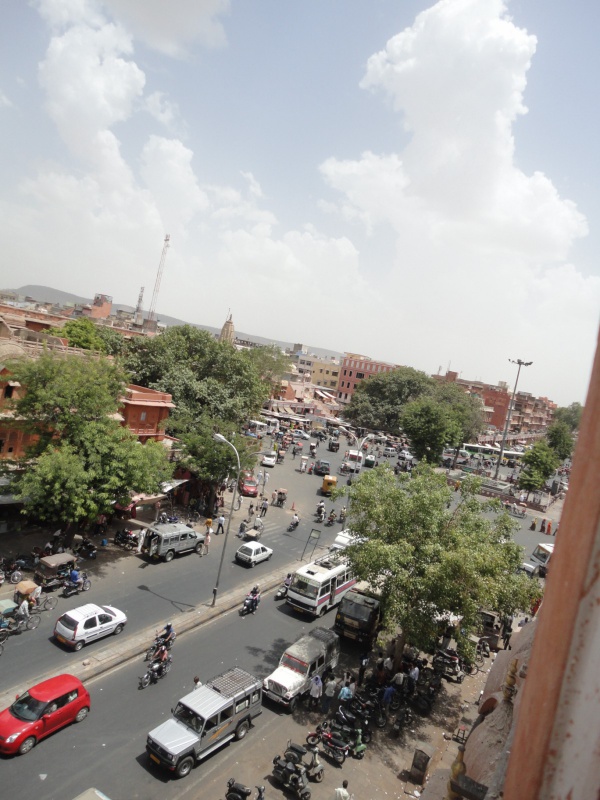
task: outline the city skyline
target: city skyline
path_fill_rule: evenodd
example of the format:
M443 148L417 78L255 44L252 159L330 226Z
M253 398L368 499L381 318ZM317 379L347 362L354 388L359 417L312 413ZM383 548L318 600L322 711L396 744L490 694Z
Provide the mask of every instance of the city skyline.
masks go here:
M31 282L90 297L100 291L134 307L141 285L149 306L165 234L172 235L157 308L165 314L220 329L230 307L237 330L267 339L302 342L333 351L365 353L378 360L413 366L430 374L451 368L474 380L515 382L509 358L532 360L523 389L563 405L584 401L597 334L600 295L596 143L594 83L583 78L597 71L599 58L592 35L600 9L531 0L455 0L364 3L360 0L312 2L293 7L270 0L249 4L225 0L173 0L166 15L159 0L36 0L29 3L6 0L4 12L0 106L4 128L2 210L4 253L1 283L7 289Z

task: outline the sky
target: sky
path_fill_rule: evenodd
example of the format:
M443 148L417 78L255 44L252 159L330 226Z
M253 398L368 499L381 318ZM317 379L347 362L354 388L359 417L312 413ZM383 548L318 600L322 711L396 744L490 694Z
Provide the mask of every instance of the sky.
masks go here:
M151 300L165 235L171 236L156 310L198 324L220 327L231 310L237 331L362 355L435 373L452 369L464 378L513 385L517 372L509 358L534 362L520 373L519 389L565 404L584 401L598 333L600 222L597 89L600 56L595 37L600 24L600 5L579 0L331 0L143 0L0 0L1 235L0 288L40 284L88 297L104 292L119 303L135 305L142 285L146 310Z

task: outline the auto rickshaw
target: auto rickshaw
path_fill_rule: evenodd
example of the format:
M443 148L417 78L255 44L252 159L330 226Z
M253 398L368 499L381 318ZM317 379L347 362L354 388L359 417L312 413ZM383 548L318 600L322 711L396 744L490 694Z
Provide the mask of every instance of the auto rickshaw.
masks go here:
M332 438L330 438L328 444L328 450L332 452L338 452L339 450L339 445L340 447L339 441L337 441Z
M370 454L365 457L364 466L368 468L371 468L375 466L376 462L376 458L374 455Z
M288 490L283 488L277 489L277 496L276 505L279 507L284 507L287 497Z
M62 553L41 558L35 572L34 577L35 582L47 591L53 591L61 587L63 583L69 576L71 570L75 568L77 563L77 557L70 553Z
M479 614L480 620L477 632L480 638L484 638L488 641L490 649L497 652L499 649L499 643L501 638L502 624L501 618L498 613L485 609L480 609Z
M326 475L323 479L321 490L321 493L326 496L331 495L332 491L336 488L337 484L337 476Z
M276 457L277 464L280 464L284 462L285 453L286 451L285 450L280 448L277 452L277 459Z
M309 448L309 452L311 457L316 457L316 454L317 446L316 442L310 442Z

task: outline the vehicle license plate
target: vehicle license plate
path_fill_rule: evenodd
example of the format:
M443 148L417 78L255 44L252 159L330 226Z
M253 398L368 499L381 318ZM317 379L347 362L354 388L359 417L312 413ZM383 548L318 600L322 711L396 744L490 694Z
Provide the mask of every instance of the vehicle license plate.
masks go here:
M150 758L155 762L158 764L160 764L160 759L156 756L154 754L150 754Z

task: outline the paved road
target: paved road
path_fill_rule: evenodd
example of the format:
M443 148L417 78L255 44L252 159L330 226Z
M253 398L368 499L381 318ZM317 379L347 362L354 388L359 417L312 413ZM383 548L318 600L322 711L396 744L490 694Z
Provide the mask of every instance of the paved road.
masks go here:
M83 562L92 579L92 588L88 593L66 599L60 597L55 611L41 613L42 621L38 629L10 637L5 644L1 662L3 686L9 686L21 681L31 684L42 672L66 670L73 659L85 659L86 647L77 655L53 641L52 635L54 624L59 615L70 609L88 602L113 605L127 613L128 623L123 636L131 635L155 623L162 626L169 618L177 625L177 620L211 599L225 536L213 536L209 556L199 557L194 553L181 556L169 563L150 563L140 557L112 548L101 552L96 560ZM242 542L234 535L251 502L245 497L242 509L233 516L220 585L220 594L235 587L260 583L261 574L281 568L282 574L289 563L302 557L307 561L329 547L341 528L339 524L333 527L315 524L312 512L319 498L317 493L322 481L319 477L299 473L300 459L293 460L289 456L287 461L271 470L268 489L284 485L290 491L288 505L284 509L270 507L264 520L265 528L261 541L275 550L270 562L249 569L234 562L233 555ZM291 533L287 531L294 502L302 518L299 528ZM311 528L318 528L323 532L316 551L312 542L307 546ZM12 596L12 588L5 584L2 596Z

